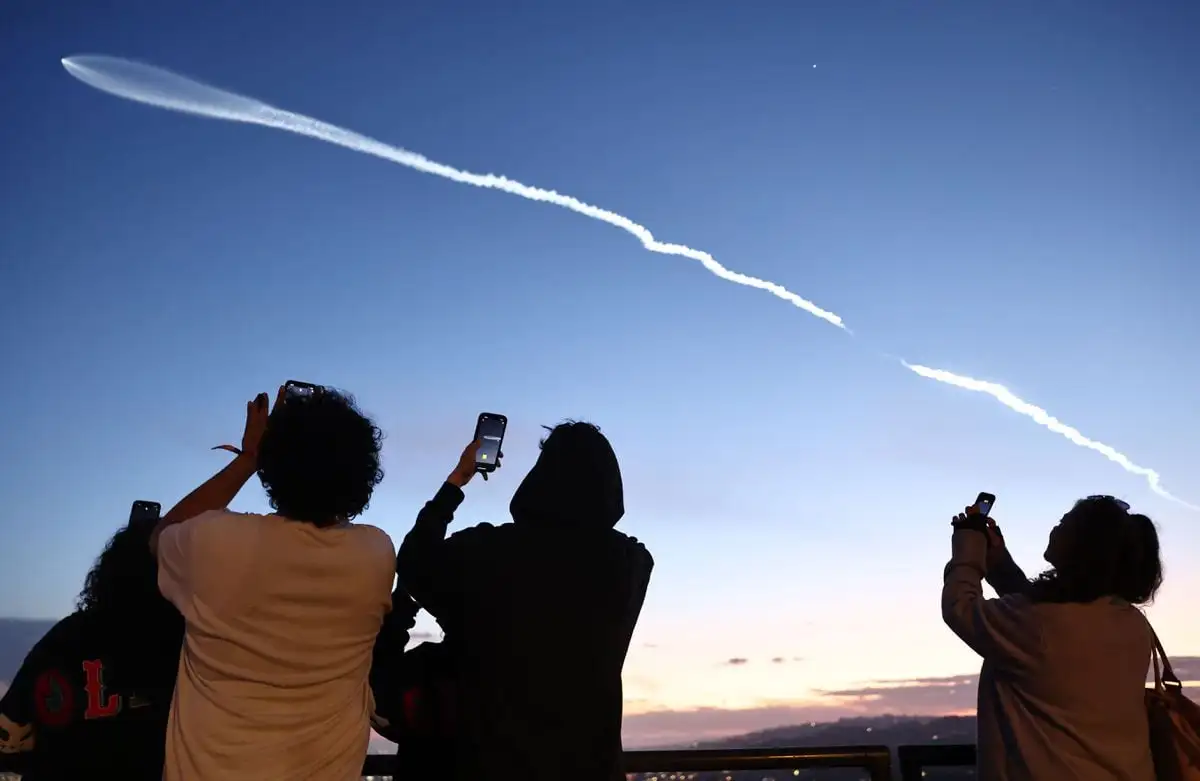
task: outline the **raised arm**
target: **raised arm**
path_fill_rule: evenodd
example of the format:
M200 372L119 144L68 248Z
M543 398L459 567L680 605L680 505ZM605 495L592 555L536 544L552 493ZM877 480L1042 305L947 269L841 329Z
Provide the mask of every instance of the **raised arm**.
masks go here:
M990 518L987 523L986 531L988 543L986 579L999 596L1027 593L1030 585L1025 573L1015 562L1006 546L1002 533L997 525Z
M441 616L461 575L450 551L451 547L446 537L447 529L464 497L462 489L475 474L475 457L479 442L472 442L463 452L457 465L432 499L426 503L419 513L413 528L402 541L397 557L397 575L400 586L424 608L436 617Z
M260 392L255 399L247 403L246 422L241 449L225 448L237 453L233 461L182 499L160 519L150 538L151 551L157 556L160 536L166 528L191 519L210 511L225 509L256 472L258 447L266 427L269 415L268 395Z
M966 516L959 516L952 537L952 556L944 571L944 583L941 600L942 615L947 626L969 646L984 658L1008 666L1022 666L1031 663L1041 642L1032 605L1024 594L1013 594L999 599L985 600L982 591L982 582L987 573L987 536L982 524L960 523Z
M423 607L435 616L439 615L453 583L457 581L459 574L447 555L446 530L464 496L462 490L448 480L418 514L415 525L402 541L397 558L397 571L398 581L405 591Z

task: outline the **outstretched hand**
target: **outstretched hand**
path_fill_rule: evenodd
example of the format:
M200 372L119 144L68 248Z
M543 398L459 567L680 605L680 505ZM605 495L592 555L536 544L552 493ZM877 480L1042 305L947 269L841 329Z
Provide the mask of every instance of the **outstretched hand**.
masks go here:
M247 403L247 416L242 441L242 449L243 455L257 459L260 444L267 427L271 409L268 394L264 393L258 393L255 398Z
M268 394L259 392L254 399L247 402L246 409L246 421L240 448L227 444L217 446L211 449L225 450L239 456L257 461L259 446L267 426L271 409ZM277 404L282 397L283 391L281 386L277 399Z

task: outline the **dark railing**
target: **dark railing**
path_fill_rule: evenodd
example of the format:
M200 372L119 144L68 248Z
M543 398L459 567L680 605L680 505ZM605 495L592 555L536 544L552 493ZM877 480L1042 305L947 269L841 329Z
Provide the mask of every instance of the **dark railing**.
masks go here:
M972 744L948 744L942 745L930 744L928 745L907 745L897 747L897 758L901 780L906 781L915 781L922 778L925 768L975 766L976 762L976 746Z
M872 781L889 781L892 777L891 754L886 746L854 746L849 747L825 747L724 750L632 751L625 752L625 772L630 773L651 773L765 770L802 770L822 768L861 768ZM926 767L974 766L975 760L975 745L957 745L911 745L897 747L897 757L901 781L917 781ZM396 757L388 753L367 756L363 771L363 776L394 776L396 772ZM0 773L21 771L23 756L16 754L0 754Z
M848 747L792 748L718 750L626 751L624 757L624 769L626 773L654 773L761 770L797 770L817 768L852 768L865 770L871 781L891 781L891 760L888 748L884 746L854 746ZM395 776L395 757L390 755L370 755L365 759L364 776Z
M865 770L872 781L890 781L890 755L887 746L853 746L847 747L783 748L726 750L642 751L627 751L624 757L624 769L626 773L766 770L798 770L820 768L852 768Z
M871 781L890 781L892 774L891 754L886 746L853 746L849 747L783 747L770 749L625 751L624 771L628 773L653 773L767 770L803 770L823 768L854 768L863 770ZM940 767L975 766L975 746L970 744L901 745L896 751L901 781L919 781L925 768ZM364 766L364 776L396 776L395 757L391 755L369 755Z

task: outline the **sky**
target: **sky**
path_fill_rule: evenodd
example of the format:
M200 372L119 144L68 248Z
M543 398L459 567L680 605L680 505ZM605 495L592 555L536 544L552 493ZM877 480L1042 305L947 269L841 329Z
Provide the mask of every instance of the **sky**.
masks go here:
M481 410L509 416L504 466L490 482L473 481L455 526L505 520L508 499L535 456L541 425L576 417L597 422L612 440L625 472L627 513L620 528L648 545L658 564L626 667L627 743L731 731L801 714L863 710L834 692L975 675L979 662L942 624L937 604L952 515L986 489L1017 560L1036 572L1048 530L1078 496L1119 494L1159 523L1168 577L1150 614L1169 652L1200 654L1200 632L1187 598L1200 588L1200 515L1161 499L1137 477L985 397L914 376L885 354L999 383L1161 475L1169 491L1200 504L1200 350L1200 156L1199 7L1188 3L1028 0L1007 3L893 2L446 2L382 5L372 2L4 2L0 7L0 363L1 567L12 587L0 599L0 616L57 617L69 611L89 564L138 498L170 505L226 463L210 446L239 440L246 400L291 378L347 388L386 431L385 479L364 518L399 540L455 462ZM84 52L138 59L355 130L465 170L502 174L625 214L664 239L707 251L731 269L777 282L846 319L853 336L763 292L720 281L692 260L649 253L627 233L559 208L469 187L279 131L187 117L116 99L70 78L59 59ZM251 483L233 506L266 511L260 486Z

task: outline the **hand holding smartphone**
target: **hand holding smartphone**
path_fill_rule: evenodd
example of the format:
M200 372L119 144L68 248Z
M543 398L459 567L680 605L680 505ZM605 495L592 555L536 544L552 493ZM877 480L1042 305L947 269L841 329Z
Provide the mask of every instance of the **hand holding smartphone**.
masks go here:
M507 424L506 416L495 413L484 412L478 416L475 430L474 441L479 443L475 458L475 471L481 473L486 481L489 473L494 472L498 467L502 452L502 446Z
M968 510L968 514L977 514L987 519L996 500L995 495L985 492L981 492L970 509Z
M995 525L988 516L993 506L996 498L993 494L982 492L977 496L975 503L967 507L964 512L957 515L952 519L951 524L954 529L969 529L981 532L991 538L991 531L995 529Z

